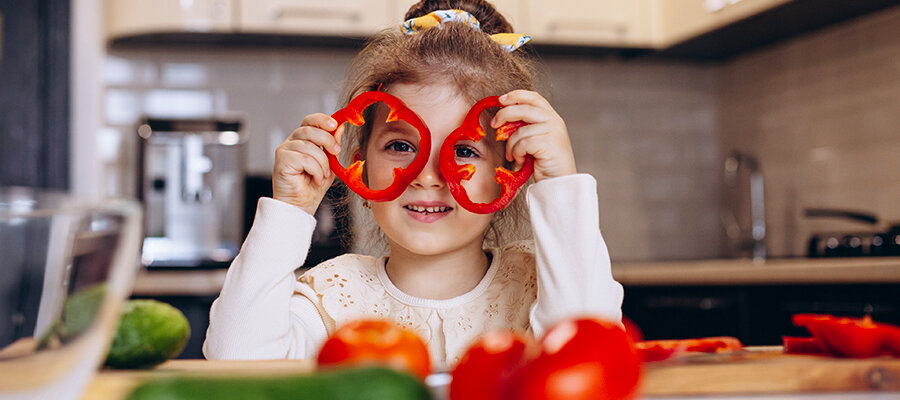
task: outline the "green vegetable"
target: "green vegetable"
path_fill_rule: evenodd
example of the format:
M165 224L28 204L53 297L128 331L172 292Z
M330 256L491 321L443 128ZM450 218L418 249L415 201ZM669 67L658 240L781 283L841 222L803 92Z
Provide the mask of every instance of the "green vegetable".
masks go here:
M320 372L307 375L284 377L252 378L247 377L235 378L214 378L192 377L170 378L147 382L135 389L127 400L177 400L208 399L225 400L236 399L245 400L312 399L339 400L426 400L431 398L428 390L420 381L408 374L381 367L366 367Z
M57 327L59 336L65 341L70 340L75 338L84 332L94 323L101 305L106 295L107 288L106 284L99 284L75 292L68 296L64 303L61 321Z
M114 368L146 368L154 366L178 355L184 348L190 336L190 325L182 312L168 304L153 300L129 300L124 303L121 318L112 344L106 359L105 365Z

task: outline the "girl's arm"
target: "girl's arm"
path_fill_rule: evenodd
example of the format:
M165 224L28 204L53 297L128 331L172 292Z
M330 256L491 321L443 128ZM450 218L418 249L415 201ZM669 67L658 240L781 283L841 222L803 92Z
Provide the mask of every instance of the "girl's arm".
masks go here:
M340 140L343 130L330 116L323 114L312 114L305 117L301 125L276 149L273 173L273 199L260 199L254 224L238 255L228 270L223 288L210 313L210 323L203 349L206 357L212 359L306 358L313 354L326 335L323 321L310 300L301 296L293 296L296 280L293 272L304 263L316 222L313 215L335 177L329 168L325 150L336 155L340 152ZM336 130L335 136L329 133Z
M522 121L528 124L514 132L507 143L507 159L522 163L526 154L535 157L534 184L528 190L527 195L535 241L538 290L537 299L530 316L532 330L539 336L552 324L563 318L579 316L595 316L617 321L621 321L622 286L613 280L606 246L599 229L598 204L594 177L584 174L577 174L573 151L564 121L545 98L535 91L515 90L499 98L504 106L491 121L491 126L498 127L507 122Z
M202 350L207 359L266 359L307 358L313 356L326 337L324 323L313 305L306 297L293 295L296 282L294 271L305 262L316 221L311 215L290 204L264 197L259 203L253 226L239 254L230 266L219 298L213 303L210 313L210 323Z
M527 197L535 241L535 252L538 288L536 302L531 311L530 320L532 329L538 338L554 323L567 317L594 316L619 322L622 316L621 307L624 292L621 285L613 279L608 252L600 231L596 187L596 180L589 174L576 174L545 180L528 187Z

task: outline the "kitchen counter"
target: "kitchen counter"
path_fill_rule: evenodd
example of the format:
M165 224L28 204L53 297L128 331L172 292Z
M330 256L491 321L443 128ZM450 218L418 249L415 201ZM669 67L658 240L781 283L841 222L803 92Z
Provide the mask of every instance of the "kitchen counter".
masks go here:
M658 262L614 262L612 270L614 276L622 285L635 286L697 285L730 285L739 284L748 285L771 284L884 283L900 283L900 257L885 257L881 258L822 258L818 259L798 258L770 259L760 263L747 259L724 259ZM133 292L134 296L217 296L221 290L227 269L142 270L137 275Z
M801 399L838 399L877 400L900 397L900 358L882 358L859 360L811 356L783 355L778 347L761 347L731 354L700 354L652 364L646 367L642 384L643 398L664 399L756 399L760 400ZM158 377L185 376L270 376L311 372L315 369L313 360L221 361L189 360L171 360L151 370L102 370L91 382L82 398L84 400L110 400L123 399L139 382Z
M795 258L773 259L758 262L748 259L721 259L690 261L656 262L613 262L613 274L616 280L627 286L716 285L808 284L890 283L900 283L900 257L866 258Z
M132 293L133 296L216 296L221 292L227 269L197 269L171 270L149 270L142 268L136 277Z

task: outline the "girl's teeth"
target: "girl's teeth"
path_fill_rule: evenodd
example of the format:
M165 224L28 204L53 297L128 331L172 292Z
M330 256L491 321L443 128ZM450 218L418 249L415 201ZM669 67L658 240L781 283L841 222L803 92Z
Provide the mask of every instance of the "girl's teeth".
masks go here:
M411 206L407 206L407 208L413 211L422 213L423 212L427 213L444 212L450 209L448 208L450 207L427 207L417 206L409 205Z

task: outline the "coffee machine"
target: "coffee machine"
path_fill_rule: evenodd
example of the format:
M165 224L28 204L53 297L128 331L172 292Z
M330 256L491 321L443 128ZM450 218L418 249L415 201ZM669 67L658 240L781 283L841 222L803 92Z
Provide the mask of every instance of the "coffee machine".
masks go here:
M245 154L245 136L241 130L242 122L237 118L209 119L177 119L143 118L138 127L140 160L139 164L138 195L145 208L145 236L143 244L142 261L147 268L207 268L226 267L236 255L243 237Z

